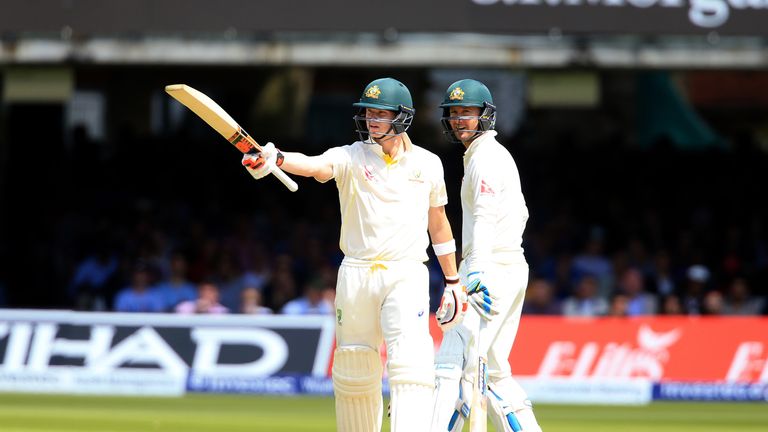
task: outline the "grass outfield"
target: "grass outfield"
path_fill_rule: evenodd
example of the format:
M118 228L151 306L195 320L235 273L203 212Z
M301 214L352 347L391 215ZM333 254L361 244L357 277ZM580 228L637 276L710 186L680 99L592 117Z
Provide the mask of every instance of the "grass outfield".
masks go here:
M178 398L93 397L8 394L0 394L0 430L4 432L167 431L202 432L273 431L278 432L335 431L333 398L299 398L196 394ZM536 405L536 413L545 432L592 432L596 431L625 432L743 432L768 430L768 404L656 403L643 407L564 406L558 405Z

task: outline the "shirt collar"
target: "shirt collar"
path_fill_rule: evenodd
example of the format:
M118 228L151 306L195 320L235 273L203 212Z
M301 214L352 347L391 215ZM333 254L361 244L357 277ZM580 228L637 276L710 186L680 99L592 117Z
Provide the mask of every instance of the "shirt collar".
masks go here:
M476 138L472 142L467 148L464 153L465 157L470 155L475 152L479 145L483 142L494 139L498 132L494 130L489 130L491 131L486 131L482 133Z
M400 136L403 142L403 147L402 151L398 153L394 159L387 154L383 152L382 146L374 141L367 142L374 153L375 153L384 160L387 165L390 165L398 162L414 147L407 133L402 133Z

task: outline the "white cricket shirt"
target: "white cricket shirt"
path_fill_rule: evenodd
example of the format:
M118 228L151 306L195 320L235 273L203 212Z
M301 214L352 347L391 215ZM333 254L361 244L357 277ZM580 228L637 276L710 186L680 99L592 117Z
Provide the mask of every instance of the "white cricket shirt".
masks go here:
M521 187L518 169L514 160L508 150L495 139L496 131L488 131L473 141L466 150L463 158L464 174L461 189L461 196L463 217L462 232L462 256L469 273L476 271L485 271L492 263L501 264L525 263L522 245L522 237L529 215Z
M338 188L342 222L341 226L340 247L345 256L365 260L387 261L412 260L423 262L429 259L426 250L429 244L428 229L428 211L430 207L444 206L447 202L447 197L441 161L436 155L411 143L405 136L405 149L392 160L383 152L381 145L358 141L350 145L328 149L324 154L333 165L333 176Z

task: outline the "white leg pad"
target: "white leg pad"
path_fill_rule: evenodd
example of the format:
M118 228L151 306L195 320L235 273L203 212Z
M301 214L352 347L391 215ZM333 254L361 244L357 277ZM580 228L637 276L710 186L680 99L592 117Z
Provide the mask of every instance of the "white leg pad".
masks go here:
M461 431L466 415L456 415L457 411L456 407L457 401L461 400L460 383L462 372L461 366L453 364L438 363L435 371L436 379L436 384L433 396L433 404L432 419L430 431L434 432Z
M355 345L338 347L335 351L332 373L335 397L337 429L340 432L379 432L381 428L383 407L381 383L383 371L379 352L369 347Z
M515 414L520 424L523 428L523 432L542 432L541 428L537 421L532 409L533 408L527 408L520 410L516 411Z
M488 386L488 403L491 408L489 415L493 424L497 431L512 432L542 432L533 412L531 401L528 398L526 393L513 378L508 377L496 382L490 382Z
M452 328L444 333L442 342L438 351L435 356L436 389L433 399L433 416L430 431L435 432L458 432L462 431L464 424L469 417L472 405L474 393L474 385L472 380L476 374L467 375L464 369L467 365L466 358L467 354L466 349L472 337L467 327L463 324ZM472 362L473 367L476 362Z
M418 370L405 363L401 363L394 359L390 359L388 365L391 400L391 432L411 432L428 430L432 414L432 401L435 383L432 367L425 371Z

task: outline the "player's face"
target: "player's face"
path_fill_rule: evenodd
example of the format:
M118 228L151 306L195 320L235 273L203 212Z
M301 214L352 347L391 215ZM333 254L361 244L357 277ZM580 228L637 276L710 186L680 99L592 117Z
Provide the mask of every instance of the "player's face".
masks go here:
M366 108L365 116L366 118L366 123L370 136L373 140L384 138L386 134L391 134L392 125L391 121L395 118L396 113L392 111L368 108Z
M455 106L449 108L449 116L453 118L449 122L457 139L463 142L471 141L479 129L479 117L481 113L481 109L478 107L473 107Z
M211 304L218 302L219 298L219 293L218 288L214 285L207 283L203 283L199 288L198 294L200 299L205 301Z

